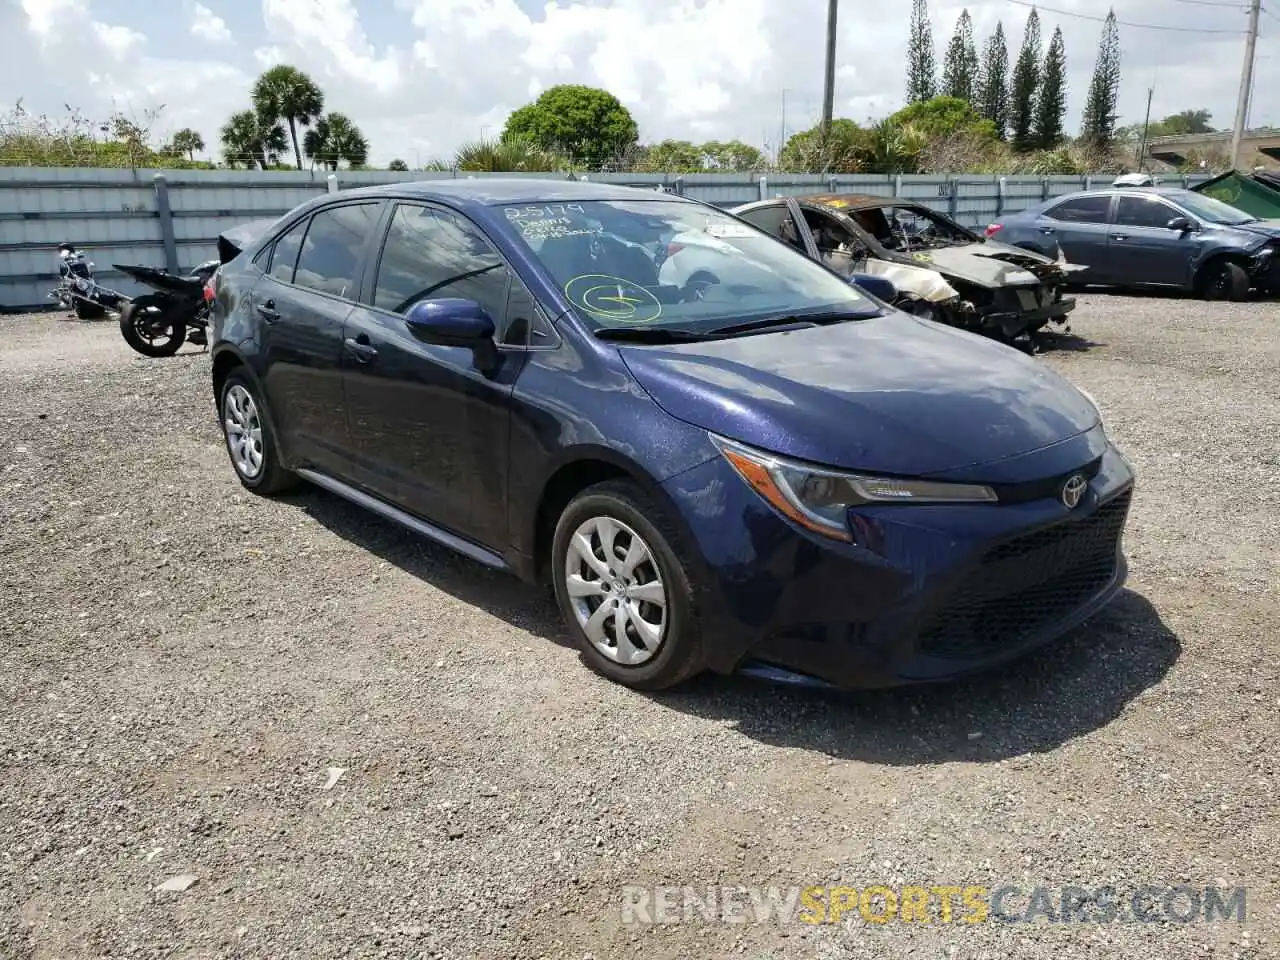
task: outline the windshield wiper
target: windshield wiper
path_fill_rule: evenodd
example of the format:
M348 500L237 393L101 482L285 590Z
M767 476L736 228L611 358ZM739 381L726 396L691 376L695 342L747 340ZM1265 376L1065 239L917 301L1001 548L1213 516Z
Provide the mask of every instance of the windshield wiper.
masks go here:
M879 310L867 311L803 314L782 314L716 328L708 331L707 336L723 337L785 327L790 328L803 328L851 320L867 319L881 315Z
M638 327L615 327L603 328L595 331L595 337L603 340L657 344L700 341L708 339L707 335L675 328L651 327Z

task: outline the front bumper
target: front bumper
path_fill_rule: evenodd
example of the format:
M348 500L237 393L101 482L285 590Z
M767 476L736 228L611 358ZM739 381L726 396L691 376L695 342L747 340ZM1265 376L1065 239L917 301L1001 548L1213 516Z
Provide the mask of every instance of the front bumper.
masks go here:
M705 563L699 597L710 668L720 672L771 672L777 678L868 688L947 680L1013 660L1064 634L1106 605L1122 589L1127 573L1121 542L1134 480L1130 467L1110 443L1091 451L1087 441L1062 445L1050 475L1067 474L1089 463L1093 472L1084 500L1072 511L1052 496L996 505L876 506L849 511L855 544L838 543L807 533L778 515L724 463L717 459L668 481L667 490L680 507Z

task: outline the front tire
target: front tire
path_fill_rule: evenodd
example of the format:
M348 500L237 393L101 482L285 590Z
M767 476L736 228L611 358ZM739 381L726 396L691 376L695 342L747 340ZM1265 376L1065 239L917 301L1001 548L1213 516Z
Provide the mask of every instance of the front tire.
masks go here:
M121 313L119 324L123 338L136 352L149 357L167 357L176 354L186 339L186 325L168 315L166 309L173 307L168 298L158 295L147 294L139 297L126 305Z
M1202 296L1207 300L1221 300L1242 301L1247 300L1250 288L1250 281L1247 273L1240 265L1227 260L1219 260L1206 266L1201 286Z
M286 490L297 484L297 477L281 465L269 420L265 413L265 406L254 383L242 369L230 371L223 384L219 399L219 412L227 451L238 478L243 486L256 493L268 495Z
M639 690L659 690L674 686L701 672L704 665L702 641L690 576L691 564L685 559L673 524L660 507L635 484L628 481L609 481L587 488L569 503L557 523L552 548L552 575L557 601L564 619L589 666L608 679Z

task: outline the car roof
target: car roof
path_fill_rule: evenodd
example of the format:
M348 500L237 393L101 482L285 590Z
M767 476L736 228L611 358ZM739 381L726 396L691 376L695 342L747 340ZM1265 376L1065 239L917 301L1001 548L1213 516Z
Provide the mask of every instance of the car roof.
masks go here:
M818 194L809 196L797 197L797 200L812 204L840 209L865 209L896 206L921 206L919 201L893 196L854 194Z
M1194 192L1182 187L1146 186L1109 186L1107 187L1069 193L1050 198L1048 202L1052 202L1072 198L1092 196L1111 196L1117 194L1133 196L1155 195L1170 197L1181 197L1186 196Z
M527 202L567 202L625 200L662 200L695 203L679 196L654 190L611 184L549 178L478 178L472 179L446 179L389 183L340 191L342 197L371 197L410 196L424 199L490 205Z

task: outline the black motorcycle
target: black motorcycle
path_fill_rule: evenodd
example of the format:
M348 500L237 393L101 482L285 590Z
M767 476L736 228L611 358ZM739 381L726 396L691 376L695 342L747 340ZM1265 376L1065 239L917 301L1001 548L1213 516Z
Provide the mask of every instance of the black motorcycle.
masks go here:
M47 296L65 310L73 311L78 319L89 320L103 318L109 310L117 310L128 301L127 297L98 283L94 276L94 263L86 258L73 244L65 242L58 245L58 284Z
M185 342L207 347L207 333L212 292L208 284L220 265L220 260L211 260L198 265L187 275L172 274L159 268L113 264L116 269L156 291L136 297L123 307L120 317L120 328L125 341L138 352L148 357L164 357L174 355Z

